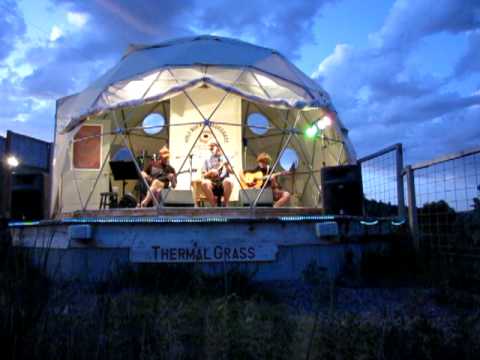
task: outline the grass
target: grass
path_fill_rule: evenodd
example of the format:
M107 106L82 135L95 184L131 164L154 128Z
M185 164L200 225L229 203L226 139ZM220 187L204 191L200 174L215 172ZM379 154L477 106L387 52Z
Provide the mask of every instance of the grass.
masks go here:
M121 277L99 286L87 287L73 283L62 286L50 284L40 270L32 267L27 257L21 250L12 248L7 241L2 241L0 247L0 346L3 359L170 359L452 359L475 359L480 351L479 298L470 291L462 292L447 285L434 292L433 302L454 309L455 315L444 322L423 313L419 304L424 304L424 296L420 294L411 299L411 310L390 314L379 312L370 316L346 311L338 311L336 307L338 284L327 277L324 270L312 264L304 272L304 280L313 290L313 306L306 311L287 306L278 296L241 275L233 273L225 277L208 277L201 274L192 266L142 266L135 270L126 270ZM390 254L367 256L361 265L361 275L367 281L372 281L372 276L383 269L389 277L394 277L394 270L403 265L404 258L393 261Z

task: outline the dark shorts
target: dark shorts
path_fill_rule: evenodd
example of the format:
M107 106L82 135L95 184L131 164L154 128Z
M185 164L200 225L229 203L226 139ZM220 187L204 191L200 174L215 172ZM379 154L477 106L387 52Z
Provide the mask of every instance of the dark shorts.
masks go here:
M220 197L218 196L223 196L224 191L223 189L223 185L220 183L213 183L212 186L212 191L215 196Z

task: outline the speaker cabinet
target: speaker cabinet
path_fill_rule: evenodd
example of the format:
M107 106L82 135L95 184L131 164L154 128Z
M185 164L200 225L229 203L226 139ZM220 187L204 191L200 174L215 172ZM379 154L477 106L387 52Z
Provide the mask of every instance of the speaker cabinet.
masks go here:
M254 189L248 189L244 190L240 190L239 195L240 203L244 206L250 206L255 200L260 192L260 190ZM271 207L273 204L273 194L271 188L265 188L257 203L257 206Z
M323 206L325 214L340 215L352 215L359 216L363 215L363 193L361 169L360 165L347 165L343 166L325 167L321 169L321 179Z
M161 201L164 206L183 207L193 207L194 205L193 194L191 190L169 190L165 189L161 191ZM168 191L168 196L167 194Z
M10 207L11 214L11 218L15 220L37 220L45 218L45 214L44 212L46 199L44 185L44 177L42 173L35 173L33 174L16 174L12 175L11 192L11 203Z

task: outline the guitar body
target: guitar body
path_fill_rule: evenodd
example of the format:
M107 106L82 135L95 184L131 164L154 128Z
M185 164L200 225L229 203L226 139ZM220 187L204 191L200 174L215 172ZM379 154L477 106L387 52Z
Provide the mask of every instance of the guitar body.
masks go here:
M217 175L213 176L213 175L204 174L203 177L209 180L214 184L217 185L221 185L225 179L229 176L229 172L227 170L228 162L226 161L220 164L215 170L217 170ZM232 155L231 159L235 158Z
M240 181L242 189L261 189L264 180L268 179L269 175L264 175L260 170L255 172L246 172L240 177ZM269 176L275 177L288 175L292 173L291 171L280 172L274 173Z
M242 175L244 176L240 178L241 186L244 189L259 189L262 187L264 176L262 172L260 171L256 171L258 172L247 172Z

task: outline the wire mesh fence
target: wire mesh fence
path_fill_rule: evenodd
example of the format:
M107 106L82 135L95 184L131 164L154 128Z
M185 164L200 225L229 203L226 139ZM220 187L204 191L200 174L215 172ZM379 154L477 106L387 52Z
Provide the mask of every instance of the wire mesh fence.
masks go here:
M363 191L365 200L365 216L403 216L404 204L404 195L401 171L403 167L403 163L402 148L401 144L396 144L366 157L359 159L362 170Z
M418 228L413 230L418 239L419 246L430 253L457 256L480 260L480 147L456 154L449 155L433 161L412 166L414 177L415 203L415 209L418 222Z

